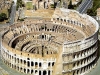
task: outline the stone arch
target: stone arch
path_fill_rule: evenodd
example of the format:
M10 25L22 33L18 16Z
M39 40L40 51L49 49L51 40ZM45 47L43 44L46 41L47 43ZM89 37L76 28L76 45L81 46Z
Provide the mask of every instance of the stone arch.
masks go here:
M24 67L24 73L26 73L26 69Z
M13 65L12 63L12 67L13 69Z
M20 71L24 70L22 69L24 68L20 67Z
M42 75L40 69L39 71L39 75Z
M30 61L27 61L27 66L30 67Z
M34 72L32 68L31 73L32 75Z
M24 64L26 64L26 60L24 60Z
M48 75L51 75L50 70L48 70Z
M50 66L50 61L48 64L49 68Z
M54 62L52 62L52 66L54 66Z
M34 62L32 60L31 62L31 66L34 66Z
M30 69L27 69L27 74L30 73Z
M23 61L22 60L21 58L20 61L21 65Z
M39 63L35 62L35 66L39 65L37 64Z
M45 69L43 72L43 75L47 75L45 74L47 73Z
M42 65L40 61L39 66L40 68Z
M17 58L17 62L19 63L19 58Z

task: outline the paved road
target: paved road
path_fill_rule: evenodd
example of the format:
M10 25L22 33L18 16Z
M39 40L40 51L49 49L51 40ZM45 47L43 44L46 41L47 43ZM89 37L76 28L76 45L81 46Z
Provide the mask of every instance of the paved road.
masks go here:
M10 24L13 24L15 19L16 9L16 4L15 1L13 5L12 5L10 17Z
M78 11L81 13L86 13L87 9L89 9L91 6L93 1L91 0L83 0L81 5L77 8L77 12Z

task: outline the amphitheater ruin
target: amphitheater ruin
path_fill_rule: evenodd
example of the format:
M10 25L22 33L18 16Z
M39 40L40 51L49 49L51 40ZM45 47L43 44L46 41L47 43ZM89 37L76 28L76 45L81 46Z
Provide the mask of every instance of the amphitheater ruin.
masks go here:
M56 9L51 19L27 19L23 22L16 23L4 29L2 36L1 53L1 57L4 63L10 67L20 72L30 75L30 74L33 75L83 75L87 73L92 69L95 68L98 58L98 32L99 26L95 19L85 14L81 14L74 10L65 9L61 8L62 9Z

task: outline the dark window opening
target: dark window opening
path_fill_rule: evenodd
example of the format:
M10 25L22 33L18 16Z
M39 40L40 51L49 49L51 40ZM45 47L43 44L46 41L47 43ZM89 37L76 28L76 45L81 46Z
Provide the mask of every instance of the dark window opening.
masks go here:
M33 72L33 70L31 70L31 75Z
M35 70L35 72L36 74L37 70Z
M52 66L54 66L54 62L53 61Z
M30 62L28 60L27 65L29 68L30 66Z
M42 35L42 39L44 39L44 35Z
M27 60L30 60L30 58L27 58Z
M26 69L24 69L24 74L26 71Z
M39 63L39 67L41 67L41 63Z
M48 75L50 75L50 69L48 72Z
M31 70L27 69L27 73L31 72L29 71Z
M50 66L50 62L49 61L48 66Z
M43 75L46 75L46 71L43 71Z
M31 66L34 66L34 64L35 63L31 62Z
M41 75L41 71L39 71L39 75Z
M39 65L37 64L39 63L35 62L35 66Z
M26 61L24 59L24 64L26 64Z

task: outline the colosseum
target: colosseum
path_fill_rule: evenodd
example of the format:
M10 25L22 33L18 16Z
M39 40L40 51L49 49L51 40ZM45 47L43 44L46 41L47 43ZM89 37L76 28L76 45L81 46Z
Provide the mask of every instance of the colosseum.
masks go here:
M16 23L4 29L2 36L1 47L1 58L6 65L20 72L24 73L28 75L83 75L91 71L96 66L98 58L98 32L99 26L95 19L85 14L81 14L74 10L65 9L61 8L62 9L56 9L51 19L26 19L25 21Z

